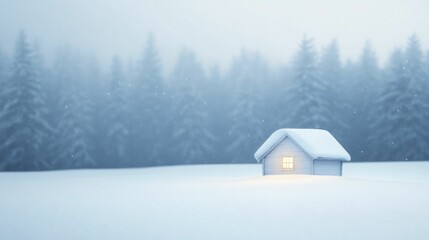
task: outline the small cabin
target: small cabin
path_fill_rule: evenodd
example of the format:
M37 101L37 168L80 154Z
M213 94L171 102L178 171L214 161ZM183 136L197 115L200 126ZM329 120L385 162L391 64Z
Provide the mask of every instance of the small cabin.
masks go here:
M342 176L342 166L344 161L350 161L351 159L349 154L341 145L328 131L319 129L300 129L284 128L276 131L270 136L256 152L254 156L258 162L262 162L263 168L263 175L284 174L298 174L321 175L325 175Z

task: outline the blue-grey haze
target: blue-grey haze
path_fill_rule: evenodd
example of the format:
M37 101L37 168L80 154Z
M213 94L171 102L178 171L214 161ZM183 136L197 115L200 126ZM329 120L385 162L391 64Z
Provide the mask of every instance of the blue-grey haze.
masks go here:
M429 160L429 74L428 32L424 23L429 22L426 1L309 1L169 1L113 1L0 0L0 170L34 170L78 168L154 166L177 164L244 163L254 162L253 153L273 131L279 128L321 128L329 130L351 154L353 161L390 161Z

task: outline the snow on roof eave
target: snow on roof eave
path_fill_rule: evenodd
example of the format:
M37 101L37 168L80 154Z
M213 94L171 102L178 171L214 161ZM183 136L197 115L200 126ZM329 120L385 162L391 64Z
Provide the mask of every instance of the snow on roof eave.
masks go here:
M254 156L258 163L269 153L286 137L287 137L287 134L284 134L280 131L283 129L279 129L270 135L270 136L261 146L255 153Z
M264 144L255 152L254 156L258 163L267 155L282 141L283 141L284 138L288 136L286 135L281 138L266 151L264 152L266 153L260 154L262 146L266 145L265 144L268 140L268 138Z
M347 161L351 161L351 158L346 158L330 157L318 157L313 159L314 160L334 160Z
M313 159L339 160L344 161L350 161L351 157L345 149L341 145L328 131L319 129L279 129L273 133L255 153L254 156L258 163L267 155L286 137L288 137L292 140L299 146Z

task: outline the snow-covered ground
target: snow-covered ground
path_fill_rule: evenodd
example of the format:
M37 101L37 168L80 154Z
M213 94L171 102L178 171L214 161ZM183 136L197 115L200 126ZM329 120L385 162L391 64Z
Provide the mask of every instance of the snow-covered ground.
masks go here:
M304 176L261 176L261 165L212 165L161 167L143 169L59 171L34 173L0 173L0 239L80 239L222 239L390 239L429 239L429 163L352 163L345 165L344 177Z
M344 164L343 172L345 176L378 180L404 181L405 182L429 182L429 161L411 162L374 162L370 163L360 162L350 162Z

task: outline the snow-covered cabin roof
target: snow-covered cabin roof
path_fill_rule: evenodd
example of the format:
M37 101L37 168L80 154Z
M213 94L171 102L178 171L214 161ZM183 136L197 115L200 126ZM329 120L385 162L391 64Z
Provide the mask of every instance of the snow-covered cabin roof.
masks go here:
M319 129L299 129L283 128L285 129L280 129L274 132L255 153L254 156L258 162L262 159L282 141L285 137L289 137L296 143L308 154L314 159L320 158L341 160L346 161L350 161L351 158L349 154L341 145L328 131Z

